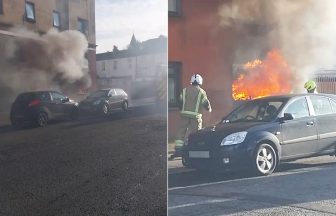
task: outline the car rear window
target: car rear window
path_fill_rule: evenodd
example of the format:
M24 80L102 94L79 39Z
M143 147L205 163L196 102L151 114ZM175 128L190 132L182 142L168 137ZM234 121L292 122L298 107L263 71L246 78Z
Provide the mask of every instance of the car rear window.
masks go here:
M36 98L36 93L23 93L19 95L18 96L16 100L16 101L21 102L26 102Z

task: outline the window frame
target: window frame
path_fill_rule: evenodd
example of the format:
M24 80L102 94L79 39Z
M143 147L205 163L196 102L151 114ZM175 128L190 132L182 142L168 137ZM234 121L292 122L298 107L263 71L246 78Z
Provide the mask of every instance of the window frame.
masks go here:
M284 116L284 113L286 113L286 109L287 110L289 106L301 99L304 99L306 103L308 111L308 116L301 117L297 117L293 116L295 117L294 120L305 118L309 117L314 115L314 113L311 106L312 105L310 99L305 96L304 97L300 97L294 98L293 99L288 101L287 103L283 108L281 112L281 116Z
M35 7L35 3L27 1L25 3L25 20L29 22L36 23L36 14ZM28 5L32 6L33 14L34 18L29 18L27 12L27 5Z
M169 62L168 64L168 84L167 88L168 92L168 107L171 108L175 108L175 109L180 107L179 97L182 90L181 88L182 72L182 63L180 62ZM169 91L169 81L172 77L173 78L175 86L175 93L174 97L175 101L174 102L170 102ZM172 69L174 74L170 74L169 71L169 69Z
M181 16L182 14L182 6L181 8L182 3L181 1L183 0L167 0L170 1L175 1L176 7L176 11L173 11L169 10L169 1L168 4L168 15L174 17Z
M53 18L53 27L58 28L56 29L61 29L61 15L59 11L53 10L52 16ZM59 26L57 26L55 25L54 14L57 14L58 16L59 22Z
M0 0L0 15L3 15L4 14L3 5L3 0Z
M77 30L84 34L86 36L90 35L89 34L89 25L88 20L78 17L77 22L78 22L78 28ZM82 29L79 28L79 26L83 26L80 24L85 24L86 26L85 32L81 31Z

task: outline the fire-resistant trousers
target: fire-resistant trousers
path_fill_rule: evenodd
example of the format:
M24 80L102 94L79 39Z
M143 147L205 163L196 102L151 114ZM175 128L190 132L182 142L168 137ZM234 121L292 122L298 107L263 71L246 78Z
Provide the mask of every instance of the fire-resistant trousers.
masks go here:
M178 131L175 142L175 150L179 150L183 147L185 138L191 133L197 130L203 129L202 128L202 118L196 118L188 117L181 115L181 120L179 126Z

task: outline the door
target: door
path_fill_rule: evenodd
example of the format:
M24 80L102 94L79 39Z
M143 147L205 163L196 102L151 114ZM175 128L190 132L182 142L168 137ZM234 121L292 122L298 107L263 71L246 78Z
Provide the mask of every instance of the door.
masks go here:
M70 112L71 107L72 107L71 103L65 101L66 98L67 97L62 94L57 92L52 92L53 104L53 111L56 117L57 116L64 116L69 114Z
M120 89L115 89L117 97L117 104L118 108L122 108L124 100L124 91Z
M108 94L108 103L111 110L117 109L118 107L118 98L116 93L114 89L111 89Z
M284 109L284 113L291 113L295 119L286 121L281 124L282 143L282 154L283 158L293 158L306 156L315 153L317 149L317 129L315 116L311 115L311 113L308 107L307 100L305 97L301 97L289 102L289 103Z
M314 95L310 96L310 97L313 108L316 116L318 133L318 150L321 154L326 153L333 152L335 151L336 133L336 129L335 125L336 119L336 102L333 100L323 96Z

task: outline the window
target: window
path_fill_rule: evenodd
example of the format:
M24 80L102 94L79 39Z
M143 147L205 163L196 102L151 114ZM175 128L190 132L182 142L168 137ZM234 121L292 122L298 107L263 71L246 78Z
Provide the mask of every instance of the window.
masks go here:
M34 3L28 2L26 2L25 5L25 14L26 20L33 22L35 22L35 10Z
M328 98L324 97L316 96L310 96L315 112L316 115L320 115L331 114L332 112L332 108Z
M114 89L111 89L108 94L109 97L117 95L116 94L116 93Z
M50 93L48 92L43 92L40 96L41 101L51 101Z
M105 71L106 69L106 62L104 60L102 63L102 71Z
M336 113L336 102L334 100L330 100L333 111L333 113Z
M181 14L181 0L168 0L168 11L170 16L180 16Z
M0 0L0 14L3 14L3 0Z
M128 66L130 70L132 67L132 58L128 58Z
M117 95L127 96L126 95L126 93L121 89L115 89Z
M305 98L301 98L297 100L296 100L293 102L286 108L285 113L291 113L294 117L295 118L307 117L309 116L309 112L306 100Z
M114 61L113 64L113 69L116 70L117 70L117 61Z
M61 25L60 14L59 12L55 11L53 11L53 26L59 29Z
M52 97L54 101L60 101L66 98L65 96L61 94L56 92L52 92Z
M168 68L168 101L169 107L178 107L179 105L179 96L181 91L180 87L181 67L181 63L177 62L170 62Z
M80 18L78 18L78 31L82 32L84 35L88 36L88 21Z

